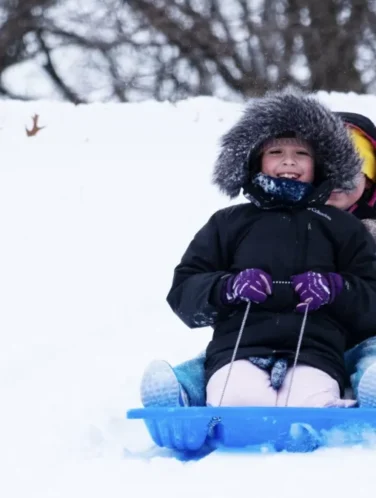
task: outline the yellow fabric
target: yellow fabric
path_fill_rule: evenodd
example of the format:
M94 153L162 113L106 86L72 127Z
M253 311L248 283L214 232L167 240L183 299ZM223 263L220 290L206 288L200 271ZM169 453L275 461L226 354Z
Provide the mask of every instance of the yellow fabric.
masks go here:
M372 143L358 130L354 128L350 128L351 136L360 156L363 160L362 172L371 180L376 183L376 158L374 149Z

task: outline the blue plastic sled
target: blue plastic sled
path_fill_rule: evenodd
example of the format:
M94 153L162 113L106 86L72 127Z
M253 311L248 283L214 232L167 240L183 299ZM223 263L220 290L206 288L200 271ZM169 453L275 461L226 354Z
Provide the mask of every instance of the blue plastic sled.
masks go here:
M376 410L371 408L309 408L277 407L204 407L166 408L155 408L132 409L127 412L127 419L143 419L152 439L159 446L185 453L200 451L204 446L209 446L213 449L221 448L241 449L270 446L277 451L309 452L323 446L341 446L347 443L358 444L365 441L371 432L376 434ZM332 430L337 430L335 437Z

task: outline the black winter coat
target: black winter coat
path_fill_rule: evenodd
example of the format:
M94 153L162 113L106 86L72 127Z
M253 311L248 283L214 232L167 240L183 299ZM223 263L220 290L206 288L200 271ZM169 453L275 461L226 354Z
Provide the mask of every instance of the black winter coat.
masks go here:
M376 330L376 244L366 229L354 216L329 206L264 211L249 202L218 211L196 235L175 270L173 283L167 299L174 312L191 328L210 326L214 328L213 337L207 348L206 367L207 380L218 369L230 362L246 305L224 306L219 298L224 277L248 268L259 268L269 273L274 281L289 281L291 276L308 271L341 273L345 282L344 288L335 301L308 315L299 362L321 369L337 380L342 391L345 384L344 350L375 334ZM236 359L272 355L293 358L303 317L293 310L299 301L291 285L274 283L272 295L262 304L252 303Z

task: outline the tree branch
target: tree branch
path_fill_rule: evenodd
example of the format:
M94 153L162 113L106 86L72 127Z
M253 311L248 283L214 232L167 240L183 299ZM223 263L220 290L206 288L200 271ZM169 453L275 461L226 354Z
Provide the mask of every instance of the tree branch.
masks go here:
M50 50L44 40L42 32L38 31L37 30L36 35L40 45L42 52L46 58L46 62L43 64L43 67L64 97L68 100L76 104L84 103L86 101L80 98L76 92L69 88L69 87L58 74L52 60Z

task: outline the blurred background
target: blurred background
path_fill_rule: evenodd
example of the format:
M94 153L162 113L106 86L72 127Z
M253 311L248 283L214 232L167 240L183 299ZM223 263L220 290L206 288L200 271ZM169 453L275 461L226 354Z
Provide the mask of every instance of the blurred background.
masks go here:
M305 89L376 94L376 4L375 0L0 0L0 98L29 100L40 99L57 99L75 103L100 102L135 102L149 99L175 101L192 96L207 95L238 101L290 83Z

